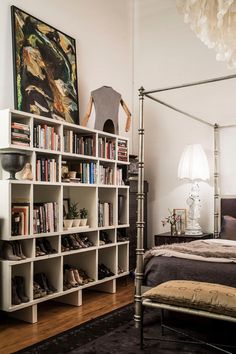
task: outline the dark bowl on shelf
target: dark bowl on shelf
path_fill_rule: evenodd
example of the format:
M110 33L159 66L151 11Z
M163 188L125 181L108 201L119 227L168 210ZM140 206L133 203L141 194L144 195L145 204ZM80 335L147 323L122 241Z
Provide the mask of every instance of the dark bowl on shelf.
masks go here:
M23 169L24 166L26 162L26 159L27 155L22 153L16 152L3 152L5 153L1 153L1 162L2 168L6 171L10 173L9 181L10 180L16 180L15 174Z

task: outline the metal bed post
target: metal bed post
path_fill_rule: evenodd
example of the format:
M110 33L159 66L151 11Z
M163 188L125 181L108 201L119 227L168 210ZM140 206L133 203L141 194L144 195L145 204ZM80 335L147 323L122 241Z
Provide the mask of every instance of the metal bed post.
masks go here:
M144 130L143 113L144 93L144 89L142 86L139 90L139 127L138 131L139 137L139 151L138 174L138 182L137 205L137 238L136 261L135 288L135 313L134 317L135 323L135 327L139 328L142 314L142 297L141 290L143 278L143 256L144 252L143 245L144 223L144 160Z
M214 127L214 238L218 238L219 236L219 128L218 124L215 124Z

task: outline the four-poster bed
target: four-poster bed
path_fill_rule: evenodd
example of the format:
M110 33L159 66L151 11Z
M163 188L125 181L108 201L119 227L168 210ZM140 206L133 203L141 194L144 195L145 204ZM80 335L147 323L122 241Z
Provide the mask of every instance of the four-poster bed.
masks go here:
M196 86L227 80L234 79L236 78L236 74L226 76L180 85L147 91L142 86L139 90L139 127L138 131L139 137L139 161L138 166L139 170L138 179L138 188L137 199L138 203L137 216L137 238L136 261L136 271L135 294L135 316L134 316L136 327L139 327L141 319L142 313L141 309L142 305L143 268L144 264L143 260L144 252L143 246L144 222L144 215L143 211L144 205L144 98L146 97L179 113L208 126L212 127L214 134L214 238L219 238L219 232L220 221L219 216L219 203L220 199L219 184L219 129L223 129L227 128L236 127L236 124L219 126L217 123L215 124L210 123L194 115L184 111L157 98L151 94L167 91Z

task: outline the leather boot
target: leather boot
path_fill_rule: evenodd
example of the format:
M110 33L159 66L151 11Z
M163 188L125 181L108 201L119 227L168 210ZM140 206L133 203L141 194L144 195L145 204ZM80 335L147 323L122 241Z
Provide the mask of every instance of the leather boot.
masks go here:
M14 277L12 280L12 305L17 305L21 304L21 301L19 297L18 298L17 290L16 290L17 288Z
M21 257L17 256L14 252L13 246L11 242L4 242L2 248L2 254L4 259L13 261L17 261L21 260Z
M82 276L81 278L78 270L79 269L73 269L73 272L75 280L79 285L83 285L84 283Z
M20 259L24 259L28 258L23 254L22 246L20 241L14 241L15 245L16 255L20 257L22 258Z
M34 279L40 286L40 287L46 291L48 295L53 293L53 291L49 289L48 285L46 281L46 277L45 277L44 273L37 273L36 275L35 273Z
M43 244L47 252L47 253L51 254L56 253L56 250L52 248L51 244L48 239L44 238L43 240Z
M24 278L20 276L15 276L16 286L17 293L19 298L20 298L21 302L25 302L24 303L29 301L29 297L25 295L25 289Z

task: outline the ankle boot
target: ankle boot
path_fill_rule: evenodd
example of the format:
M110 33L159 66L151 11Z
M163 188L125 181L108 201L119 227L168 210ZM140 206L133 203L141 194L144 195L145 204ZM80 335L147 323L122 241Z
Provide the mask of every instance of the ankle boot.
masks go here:
M44 238L43 240L43 244L47 252L47 253L52 254L52 253L56 253L56 250L52 248L51 244L48 239Z
M44 278L46 283L49 290L53 292L57 292L57 290L50 282L45 273L42 273L42 275Z
M73 269L66 269L65 272L65 276L67 283L71 285L73 287L79 286L78 285L78 284L75 279Z
M23 303L24 301L24 303L29 301L29 297L25 295L25 289L24 278L20 276L15 276L16 286L16 288L18 296Z
M21 260L21 257L17 256L14 252L13 246L11 242L6 242L6 240L3 244L2 249L2 254L4 259L13 261L17 261Z
M43 289L48 293L46 294L51 294L53 293L49 288L47 284L46 279L44 275L44 273L37 273L36 275L35 273L34 279L40 286Z
M21 301L19 297L18 298L17 290L16 290L17 288L14 277L12 280L12 305L17 305L21 304Z
M73 271L74 276L75 280L79 285L83 285L84 283L82 276L81 278L78 270L79 269L74 268Z
M36 239L36 245L38 245L40 247L41 251L45 253L45 254L49 254L48 253L45 247L44 246L43 240L41 239Z

